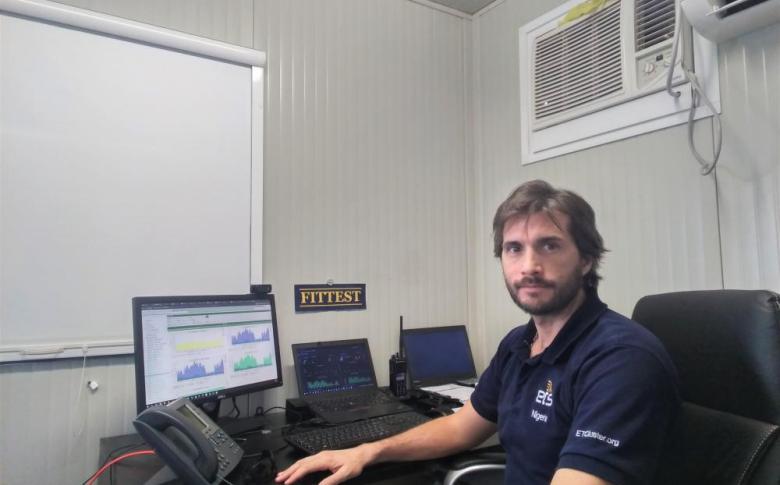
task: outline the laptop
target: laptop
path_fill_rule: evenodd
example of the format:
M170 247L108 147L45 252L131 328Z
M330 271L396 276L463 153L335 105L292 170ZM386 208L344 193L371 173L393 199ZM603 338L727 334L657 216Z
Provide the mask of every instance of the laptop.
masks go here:
M411 408L378 388L367 339L360 339L293 344L292 351L300 399L304 400L313 412L329 423L335 424L411 411Z
M402 335L403 344L406 355L407 365L411 383L411 387L452 397L464 402L469 398L477 381L477 376L465 325L413 329L404 329Z

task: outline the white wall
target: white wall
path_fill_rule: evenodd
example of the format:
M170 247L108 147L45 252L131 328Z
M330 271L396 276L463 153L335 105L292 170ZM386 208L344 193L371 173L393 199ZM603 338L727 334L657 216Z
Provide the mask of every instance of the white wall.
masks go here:
M193 34L234 44L252 48L254 27L253 17L255 6L253 0L96 0L61 0L60 3L108 14L136 21Z
M468 121L470 21L406 0L345 0L322 2L299 0L204 0L194 1L66 0L69 4L267 51L267 87L265 103L264 280L272 284L277 297L285 387L238 400L244 413L258 406L283 405L284 397L297 395L289 347L294 342L368 337L380 383L387 384L387 359L397 348L399 314L409 326L467 323L467 194L466 163L471 141ZM0 365L0 482L4 484L80 483L97 467L99 438L131 431L135 408L133 358L124 357L90 359L82 372L82 360ZM292 295L294 283L323 283L327 281L367 284L367 311L295 315ZM82 386L91 378L102 384L94 395Z
M720 49L720 75L722 96L724 136L722 159L718 169L719 197L723 246L723 266L726 288L763 288L780 292L780 90L780 23L768 27L721 44Z
M408 326L466 323L467 314L465 166L469 131L466 124L464 44L468 41L467 21L408 1L309 2L301 0L256 2L256 47L268 52L269 74L266 110L264 279L276 289L284 361L290 364L290 343L368 336L380 382L387 382L387 359L397 348L399 314ZM323 283L331 278L336 283L366 282L368 311L295 315L292 290L295 283ZM293 369L289 365L284 379L294 385Z

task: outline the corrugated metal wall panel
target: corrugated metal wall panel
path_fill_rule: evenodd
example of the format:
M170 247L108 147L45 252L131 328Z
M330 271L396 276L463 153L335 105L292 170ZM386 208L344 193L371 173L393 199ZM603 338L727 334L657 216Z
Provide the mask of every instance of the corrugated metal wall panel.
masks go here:
M387 384L387 359L397 348L399 314L403 314L409 326L463 323L467 321L466 162L469 139L466 103L470 65L464 61L469 21L407 0L347 0L315 2L301 0L187 1L69 0L65 3L266 51L268 58L265 110L264 276L277 295L285 387L237 400L243 412L283 403L283 397L297 394L289 347L293 342L369 337L380 383ZM0 481L3 485L79 483L96 469L99 438L129 432L135 412L134 374L131 357L89 359L83 380L80 360L0 365ZM322 283L331 278L337 282L367 282L368 307L366 311L296 315L293 311L293 283ZM92 395L84 386L87 378L100 381L100 389Z
M397 348L399 314L409 326L462 323L467 319L465 167L466 135L464 89L464 20L411 2L361 1L315 3L300 1L257 2L256 46L265 46L268 53L268 92L267 99L264 275L277 294L283 361L290 363L290 343L368 336L380 382L387 383L387 359ZM368 311L295 315L292 288L295 283L323 283L330 279L337 283L366 282ZM293 380L281 393L295 395Z
M176 30L247 47L252 47L252 38L253 0L137 0L133 1L123 0L60 0L57 2L128 19Z
M698 175L698 165L688 150L684 125L601 146L526 166L520 164L520 107L518 80L518 28L563 2L507 0L474 19L476 68L479 78L475 94L478 110L475 129L477 150L475 158L478 186L475 190L479 209L474 228L477 241L473 248L478 268L472 285L484 294L475 322L485 327L482 355L489 359L505 332L528 318L509 299L505 290L498 261L493 258L489 231L495 209L514 187L527 180L541 178L580 193L593 205L598 226L610 251L605 257L600 295L612 308L629 315L637 299L646 294L687 289L719 288L721 283L714 181ZM696 127L696 142L699 147L711 146L711 121L705 120Z
M754 288L780 291L780 137L780 43L780 25L777 24L720 45L720 63L724 136L722 158L718 168L719 191L725 284L730 288Z
M85 367L83 359L75 359L0 365L0 385L3 391L0 397L0 427L2 434L0 441L0 481L3 485L32 483L41 484L81 483L95 470L100 438L130 432L132 419L135 415L135 388L133 379L132 356L89 358ZM99 383L98 391L93 393L86 388L87 380L94 380Z

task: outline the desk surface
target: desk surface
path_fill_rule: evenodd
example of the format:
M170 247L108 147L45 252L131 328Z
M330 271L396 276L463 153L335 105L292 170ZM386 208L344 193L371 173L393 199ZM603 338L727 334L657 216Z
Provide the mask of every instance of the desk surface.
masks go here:
M273 454L273 462L280 471L305 455L287 445L283 439L281 432L286 423L283 413L269 415L265 417L270 432L256 432L241 434L236 440L249 457L226 478L236 485L247 483L261 485L274 483L273 478L275 474L271 469L271 461L267 456L258 456L265 450L271 450ZM428 485L435 482L445 468L448 459L406 463L384 463L366 468L361 476L347 482L351 485L365 484L386 485ZM157 456L144 455L125 459L102 474L98 483L106 485L113 484L143 484L158 471L162 468L163 464ZM114 458L124 453L149 448L138 434L132 434L101 439L99 464L105 463L109 455ZM317 483L328 473L318 473L310 476L299 482L304 485ZM480 449L501 449L495 436L483 444ZM229 431L231 424L223 426Z

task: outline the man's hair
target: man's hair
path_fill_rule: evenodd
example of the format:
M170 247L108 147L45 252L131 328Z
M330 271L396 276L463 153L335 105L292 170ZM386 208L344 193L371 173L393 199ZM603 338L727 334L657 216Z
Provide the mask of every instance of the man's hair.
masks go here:
M593 266L583 278L584 287L595 289L601 277L598 273L599 264L606 250L601 236L596 227L594 210L580 195L568 190L556 189L544 180L534 180L522 184L512 192L506 200L498 207L493 220L494 252L495 257L500 258L502 253L504 226L508 220L518 217L524 218L537 213L545 213L554 224L571 235L581 256L589 260ZM561 227L555 216L554 210L569 216L569 228Z

